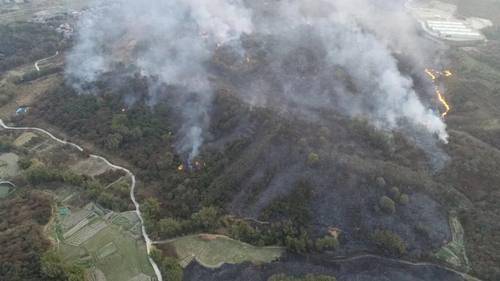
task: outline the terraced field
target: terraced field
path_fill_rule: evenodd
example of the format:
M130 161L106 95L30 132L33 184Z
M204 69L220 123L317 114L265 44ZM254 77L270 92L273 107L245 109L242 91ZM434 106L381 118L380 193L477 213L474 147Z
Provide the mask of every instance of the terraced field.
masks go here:
M464 243L464 230L456 215L451 215L449 221L452 234L452 241L451 241L440 249L435 255L437 258L442 260L448 263L457 268L463 269L467 273L470 269L470 264L468 260Z
M116 225L103 223L105 225L100 224L103 227L89 238L82 242L78 247L67 243L61 243L59 250L61 254L69 260L76 263L81 264L89 268L97 268L101 272L107 281L126 281L138 276L149 277L154 276L154 272L148 260L144 243L140 240L136 239Z

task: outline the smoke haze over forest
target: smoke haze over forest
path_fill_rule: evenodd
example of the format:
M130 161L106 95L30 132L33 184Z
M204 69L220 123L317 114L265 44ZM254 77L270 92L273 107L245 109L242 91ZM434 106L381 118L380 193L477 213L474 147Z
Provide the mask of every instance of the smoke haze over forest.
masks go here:
M68 56L66 75L76 88L97 80L101 74L112 70L114 63L125 60L140 69L144 75L158 77L158 83L169 85L181 90L161 94L174 95L175 106L182 109L182 126L177 147L179 152L191 159L197 155L207 130L214 94L209 65L215 53L228 50L241 65L253 60L256 52L244 44L244 38L252 37L265 55L265 71L247 77L239 84L238 95L253 106L272 106L285 112L298 113L307 118L317 118L317 111L332 110L348 116L364 118L380 129L388 131L403 129L426 139L438 137L442 142L447 142L446 126L435 109L429 105L434 97L427 91L417 94L410 74L419 76L426 63L432 63L435 54L417 34L415 23L407 16L402 3L386 0L373 1L365 0L294 0L270 1L216 0L212 1L192 0L118 0L109 5L97 0L95 9L83 15L77 28L76 44ZM401 73L395 54L403 54L410 61L413 68L410 73ZM158 97L153 84L150 95L153 102Z

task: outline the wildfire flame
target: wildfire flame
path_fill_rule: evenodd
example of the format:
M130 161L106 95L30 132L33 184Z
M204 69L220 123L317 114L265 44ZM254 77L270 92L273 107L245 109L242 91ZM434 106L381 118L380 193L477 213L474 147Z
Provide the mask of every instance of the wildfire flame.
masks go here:
M437 97L439 101L445 109L445 110L441 115L442 118L445 118L447 116L451 109L451 107L447 101L445 97L441 92L439 88L439 86L436 82L438 76L450 77L453 75L451 71L450 70L446 70L442 71L442 72L427 68L426 70L425 68L425 73L429 76L434 83L435 85L435 92Z

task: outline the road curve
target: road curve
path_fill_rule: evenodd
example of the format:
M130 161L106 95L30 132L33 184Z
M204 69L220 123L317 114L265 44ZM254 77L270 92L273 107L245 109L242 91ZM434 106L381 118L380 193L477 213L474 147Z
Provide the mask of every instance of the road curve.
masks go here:
M345 257L333 258L329 261L338 262L349 262L367 258L377 259L383 261L406 265L414 266L418 267L427 266L431 266L447 271L452 272L462 277L466 280L471 281L481 281L481 280L468 274L454 269L449 267L443 266L439 264L428 262L413 262L405 260L399 259L390 258L372 254L361 254L363 255L358 255L350 257Z
M39 60L35 62L34 66L37 71L38 71L39 73L40 69L38 64L43 61L48 60L52 58L57 56L59 53L59 51L55 51L57 52L53 55L49 57L42 59Z
M135 211L141 222L141 227L142 235L146 244L148 256L149 261L153 268L155 272L158 281L163 281L161 273L158 266L150 256L152 245L152 241L149 237L146 231L144 221L142 214L140 210L140 206L136 199L135 195L136 179L134 174L129 170L123 167L113 164L108 160L100 155L90 154L89 157L100 160L104 162L111 167L115 169L122 170L130 176L132 181L130 191L130 197L135 207ZM83 153L84 149L81 146L58 138L49 132L43 129L34 127L15 127L7 126L1 118L0 120L0 127L9 130L26 130L37 131L45 134L55 141L65 145L69 145Z

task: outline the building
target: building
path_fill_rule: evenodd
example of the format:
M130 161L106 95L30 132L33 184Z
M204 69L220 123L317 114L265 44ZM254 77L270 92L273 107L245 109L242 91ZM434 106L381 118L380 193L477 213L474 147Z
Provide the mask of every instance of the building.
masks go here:
M425 24L429 31L439 37L443 39L453 40L458 41L480 41L485 40L485 37L478 31L467 25L465 22L456 20L426 20Z

